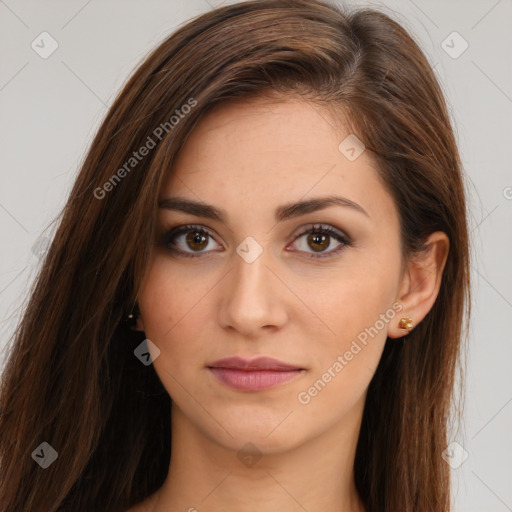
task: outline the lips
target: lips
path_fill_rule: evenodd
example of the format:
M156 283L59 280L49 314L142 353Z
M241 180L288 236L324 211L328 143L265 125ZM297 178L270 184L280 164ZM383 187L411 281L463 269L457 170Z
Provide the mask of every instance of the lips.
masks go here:
M225 358L214 362L208 365L209 368L221 368L243 370L269 370L280 371L301 370L303 368L268 357L260 357L252 360L248 360L237 356L233 357Z
M231 388L240 391L250 392L261 391L286 383L304 373L306 370L296 365L286 363L272 358L264 357L248 360L237 356L222 359L207 365L208 370L212 373L217 380Z

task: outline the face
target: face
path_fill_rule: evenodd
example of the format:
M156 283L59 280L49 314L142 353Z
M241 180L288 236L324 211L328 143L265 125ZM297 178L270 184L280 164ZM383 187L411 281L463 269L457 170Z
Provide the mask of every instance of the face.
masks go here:
M145 336L161 351L152 364L173 401L173 421L186 422L191 429L227 448L238 449L249 441L267 453L289 449L328 432L342 431L343 426L360 415L368 386L382 353L389 325L399 320L397 299L402 275L398 214L393 200L381 182L369 151L363 151L356 159L346 145L338 146L350 134L335 126L322 108L297 100L268 101L261 99L226 103L209 112L192 133L160 192L159 231L151 263L138 298ZM236 356L252 361L260 357L274 358L292 367L244 371L216 361ZM176 199L210 205L219 218L213 216L211 209L185 208ZM342 198L336 203L311 202L328 196ZM303 207L289 206L304 201Z

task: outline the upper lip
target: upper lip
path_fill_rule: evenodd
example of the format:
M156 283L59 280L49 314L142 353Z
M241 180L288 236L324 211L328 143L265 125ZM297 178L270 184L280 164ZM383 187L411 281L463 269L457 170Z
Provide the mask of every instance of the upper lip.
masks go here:
M221 368L245 370L249 371L252 370L271 370L278 371L301 370L301 367L268 357L260 357L250 360L237 356L224 358L207 365L210 368Z

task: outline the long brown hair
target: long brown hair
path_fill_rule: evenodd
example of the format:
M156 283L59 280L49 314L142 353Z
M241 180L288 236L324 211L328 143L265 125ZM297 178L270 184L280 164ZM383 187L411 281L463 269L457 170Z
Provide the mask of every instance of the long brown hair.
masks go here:
M371 9L344 9L320 0L253 0L213 10L180 27L147 56L116 98L92 143L77 178L12 343L3 375L0 399L0 512L123 511L156 491L166 479L170 458L170 399L152 367L140 363L133 351L144 339L143 333L131 331L123 321L136 303L137 293L153 248L158 192L181 147L202 116L216 103L268 92L297 95L326 107L355 133L377 160L380 175L395 200L400 216L404 255L422 250L424 238L435 230L445 231L451 242L438 299L425 319L401 342L388 339L377 371L370 383L354 465L356 486L368 511L446 512L450 505L449 467L441 455L447 444L447 426L454 394L454 378L459 360L465 312L469 316L469 263L465 196L459 156L444 97L429 63L411 36L387 14ZM31 455L45 441L58 453L57 459L44 470Z

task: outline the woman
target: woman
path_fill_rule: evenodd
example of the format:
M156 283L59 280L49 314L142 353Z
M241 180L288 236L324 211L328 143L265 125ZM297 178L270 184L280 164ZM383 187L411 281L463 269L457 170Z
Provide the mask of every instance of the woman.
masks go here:
M461 164L443 96L427 59L404 29L386 15L370 9L347 11L319 0L256 0L213 10L182 26L146 58L122 90L97 133L79 174L17 333L2 379L0 430L0 511L109 511L230 510L387 511L442 512L450 508L449 467L443 459L465 311L469 315L468 241Z

